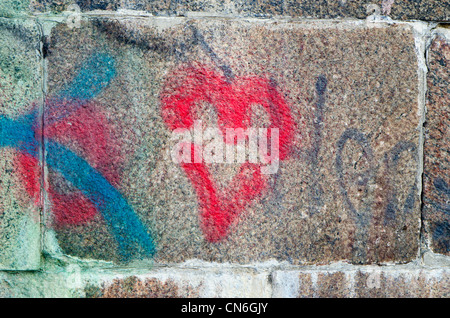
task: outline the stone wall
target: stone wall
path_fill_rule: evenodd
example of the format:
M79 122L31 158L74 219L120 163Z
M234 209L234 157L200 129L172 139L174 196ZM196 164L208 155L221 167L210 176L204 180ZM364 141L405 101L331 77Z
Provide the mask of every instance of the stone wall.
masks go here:
M337 0L333 1L285 0L275 1L5 0L0 5L0 297L395 297L450 297L450 225L449 124L450 2L446 0L412 1L383 0L363 1Z

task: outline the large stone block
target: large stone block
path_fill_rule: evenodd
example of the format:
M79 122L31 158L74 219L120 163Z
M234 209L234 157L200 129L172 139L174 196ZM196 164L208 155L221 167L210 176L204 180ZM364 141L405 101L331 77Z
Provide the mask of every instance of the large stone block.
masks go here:
M244 269L236 270L224 268L199 268L195 269L180 268L176 269L158 269L151 272L133 275L116 273L93 275L81 275L83 288L79 290L79 296L90 298L228 298L232 297L245 298L271 297L271 286L266 272L259 272L252 269Z
M449 95L450 79L449 65L450 61L450 41L447 31L447 36L438 33L432 42L428 52L428 67L427 110L425 132L424 159L424 216L430 247L435 252L450 255L450 156L449 152L450 138L450 99Z
M18 15L23 15L31 12L30 4L30 0L2 0L0 3L0 17L14 17Z
M363 19L374 13L390 17L394 19L411 20L450 21L450 0L427 0L413 1L379 0L270 0L255 1L251 0L230 0L226 1L210 0L187 0L181 1L153 0L31 0L36 11L62 11L74 4L78 5L82 11L101 10L117 10L122 9L146 11L156 15L170 15L183 14L187 12L249 16L258 17L287 16L307 18L354 18Z
M62 24L53 29L48 44L48 96L45 109L46 160L48 167L48 205L53 212L51 227L64 253L83 258L125 261L137 258L153 258L158 262L180 262L194 257L208 261L245 263L275 259L297 264L347 260L356 263L406 262L417 257L420 225L420 196L417 185L419 170L418 150L420 115L418 109L418 66L412 29L405 25L379 25L372 27L362 23L326 23L314 24L257 22L215 19L210 21L179 18L123 19L93 19L74 29ZM274 137L269 153L260 147L256 161L250 156L227 163L209 163L207 154L219 154L226 140L204 136L203 148L198 138L180 144L180 130L206 133L208 127L224 128L261 129L260 146L270 136ZM205 160L196 163L176 162L172 159L192 159L187 152L193 149L194 158L204 150ZM264 170L270 164L274 169L271 174ZM236 140L230 139L226 145L236 146Z
M272 274L273 286L273 297L278 298L399 298L448 298L450 294L449 284L450 280L450 274L448 269L392 268L392 269L369 268L363 269L334 269L317 269L293 271L277 271Z
M322 0L318 1L300 0L285 0L285 11L287 15L318 18L341 18L345 17L364 18L371 14L377 14L400 20L417 20L448 21L450 18L450 4L449 0L434 0L412 1L384 0L359 0L355 1L349 0Z
M72 264L54 271L14 272L0 273L0 297L5 298L142 298L228 298L235 297L244 298L271 297L272 291L268 271L250 268L214 267L209 265L203 266L199 263L191 263L186 267L159 268L150 270L146 269L110 270L102 269L83 269L76 265Z
M39 267L40 257L40 226L41 186L40 177L41 167L40 162L41 146L40 139L42 127L41 122L42 106L42 86L43 80L41 68L40 49L40 35L37 26L32 22L24 22L5 19L0 19L0 84L1 88L0 101L0 269L35 269Z
M80 297L85 295L78 289L82 289L81 280L80 276L75 273L69 273L62 271L55 273L47 273L44 271L23 271L19 272L4 272L0 273L0 296L3 298L59 298Z

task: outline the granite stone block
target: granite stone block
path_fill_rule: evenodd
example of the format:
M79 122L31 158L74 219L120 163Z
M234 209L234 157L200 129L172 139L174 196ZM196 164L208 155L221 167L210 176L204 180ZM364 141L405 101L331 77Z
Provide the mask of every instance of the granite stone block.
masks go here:
M65 10L69 6L75 4L79 6L82 11L103 10L117 10L122 9L144 11L157 15L183 15L188 12L213 15L227 15L259 17L263 18L277 16L288 16L292 17L328 19L333 18L349 18L364 19L369 15L374 13L395 19L402 20L450 21L450 0L257 0L228 0L224 1L210 0L185 0L181 1L155 0L32 0L32 6L35 10L56 12Z
M222 298L237 297L241 298L252 297L260 297L265 298L271 296L271 290L267 275L250 270L240 271L226 270L219 272L214 269L188 269L175 269L170 271L162 269L155 270L151 273L134 275L120 274L99 275L95 277L86 276L82 276L83 288L80 292L80 296L88 298Z
M448 269L410 269L406 268L384 269L366 268L368 269L350 270L340 269L333 270L319 269L292 271L276 271L273 275L273 297L278 298L448 298L450 294L449 284L450 276Z
M9 18L17 16L31 13L32 8L30 6L30 0L2 0L0 3L0 17L7 17Z
M443 34L438 33L430 45L428 52L427 103L427 111L425 129L424 158L424 204L423 209L426 231L430 247L435 252L450 255L450 136L450 99L449 95L450 79L449 65L450 61L450 39Z
M41 141L41 116L43 104L42 87L43 79L42 75L40 51L40 33L38 27L32 22L26 22L17 20L0 18L0 154L0 269L35 269L39 267L40 261L40 213L42 205L41 194Z
M419 129L417 60L412 29L406 25L369 27L364 23L256 23L230 19L196 20L181 18L170 20L161 17L149 19L91 19L75 29L62 24L54 28L48 40L48 93L44 115L49 210L53 211L51 226L64 253L83 258L122 261L149 258L161 263L181 262L193 258L209 261L245 263L274 259L295 264L323 263L344 260L359 264L409 261L417 257L420 225L420 196L417 185ZM180 141L176 132L204 132L203 152L221 153L219 145L235 145L245 137L239 134L231 140L208 138L208 127L225 134L226 128L261 129L260 146L272 133L271 152L261 148L256 162L248 157L220 163L203 160L188 162L203 150L198 139ZM270 165L274 173L263 172Z

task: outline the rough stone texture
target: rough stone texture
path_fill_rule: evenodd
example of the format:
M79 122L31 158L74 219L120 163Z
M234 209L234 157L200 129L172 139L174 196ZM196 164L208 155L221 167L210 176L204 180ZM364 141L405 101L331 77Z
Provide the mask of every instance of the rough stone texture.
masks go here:
M89 298L189 298L193 296L199 296L194 290L192 294L189 290L185 293L187 294L180 293L178 286L172 281L162 282L154 278L141 280L135 276L131 276L124 279L115 279L110 283L105 283L100 287L96 287L89 285L85 288L86 297Z
M12 17L26 13L29 13L31 8L30 7L30 0L2 0L0 3L0 17Z
M450 139L450 99L449 95L450 79L450 40L443 35L437 34L430 46L428 56L428 71L427 112L427 119L425 129L424 164L424 216L427 226L426 228L431 248L434 252L450 255L450 153L449 149Z
M416 22L399 23L392 20L449 21L450 0L171 0L0 0L0 298L17 297L159 298L228 297L450 297L449 204L449 81L450 36L446 26ZM201 130L206 127L280 128L280 163L276 174L263 175L260 163L207 164L173 163L170 154L178 140L171 139L174 129ZM423 84L422 45L425 41L428 64L426 122L422 130ZM202 128L193 124L195 119L204 121ZM192 149L189 141L183 151Z
M48 40L49 91L45 114L49 209L53 211L50 224L64 252L77 257L120 261L153 257L158 262L179 262L193 258L210 261L243 263L276 259L294 263L324 263L344 259L356 263L406 262L417 257L420 220L420 199L416 184L418 160L417 62L411 28L403 25L372 27L361 24L250 23L245 21L176 19L169 23L163 18L150 19L93 20L71 29L62 24L54 28ZM170 133L177 127L193 128L188 119L201 119L205 126L217 127L218 122L229 127L280 127L280 167L275 175L261 175L259 164L179 164L172 161L170 152L176 144ZM193 96L198 104L184 114L178 114ZM230 117L229 108L242 117ZM250 117L240 112L246 109Z
M200 298L206 297L207 298L237 297L241 298L254 297L271 297L271 289L267 273L260 273L254 270L238 270L226 269L219 272L215 269L211 268L204 268L202 269L163 269L155 270L149 274L141 274L135 275L119 274L97 275L91 279L89 275L83 275L83 283L84 287L81 296L89 298Z
M406 20L419 20L448 21L450 18L450 2L447 0L432 0L418 1L408 0L404 1L400 0L359 0L355 1L349 0L321 0L317 1L293 0L285 0L285 14L291 16L322 18L342 18L353 17L362 19L366 17L370 14L379 14L384 16L388 16L393 19ZM378 8L373 8L374 4Z
M77 286L73 284L73 277L65 272L67 271L56 273L47 273L36 271L30 272L23 271L19 272L14 272L0 273L0 297L5 298L58 298L83 297L85 293L78 292Z
M56 297L117 298L221 298L240 297L244 298L271 297L272 291L268 271L247 268L217 267L197 262L191 262L185 267L157 268L149 269L126 269L85 268L72 264L67 264L63 267L57 267L37 272L18 272L0 273L0 294L1 298L36 297L52 298Z
M368 5L378 5L377 13L395 19L410 20L450 21L450 0L337 0L263 0L259 1L247 0L229 0L225 1L205 0L172 1L164 0L160 1L150 0L33 0L32 7L39 11L62 11L72 4L78 4L82 11L99 10L110 10L127 9L145 11L158 15L177 14L183 14L187 12L192 12L220 14L236 14L245 16L268 17L280 15L307 18L345 18L349 17L363 19L373 12L372 8L368 10Z
M34 269L39 266L40 256L40 209L39 150L40 146L39 135L41 127L38 115L42 105L42 88L41 63L39 55L40 46L39 42L40 38L38 29L34 23L4 19L0 19L0 180L0 269ZM36 182L30 183L30 179L37 178Z
M279 298L293 297L298 298L448 298L450 294L450 270L446 269L381 269L371 267L357 270L351 269L319 270L277 271L272 274L273 284L273 292L272 297Z
M450 270L441 263L438 267L428 266L404 265L382 267L364 266L351 266L344 264L336 264L326 267L287 268L279 263L261 265L253 267L241 266L212 266L206 263L192 262L178 267L146 269L119 269L83 268L72 264L63 268L33 272L16 272L0 273L0 296L4 298L15 297L39 297L52 298L56 297L107 298L263 298L427 298L450 298Z

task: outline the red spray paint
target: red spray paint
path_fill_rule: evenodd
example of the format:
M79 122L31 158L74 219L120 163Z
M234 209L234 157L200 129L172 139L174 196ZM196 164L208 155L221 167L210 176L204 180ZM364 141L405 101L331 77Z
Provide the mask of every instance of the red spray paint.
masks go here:
M76 147L79 153L114 186L119 185L119 173L118 169L124 161L119 154L120 145L118 141L112 134L113 128L107 119L94 102L88 102L84 101L80 107L70 115L54 121L45 128L44 134L46 138L50 138L63 144L70 144ZM87 199L79 190L75 189L62 191L56 186L45 184L46 189L52 202L54 214L54 222L56 226L81 224L92 220L97 215L97 210L92 202ZM18 153L19 170L24 177L20 179L29 195L37 201L39 197L40 186L39 177L38 160L32 156L24 153ZM58 118L58 110L68 107L58 107L57 103L63 104L68 102L55 99L46 102L50 110L55 109L54 113L48 113L50 118ZM40 130L35 132L38 139L41 134ZM72 99L69 103L82 103Z
M267 130L268 140L270 140L272 128L279 128L279 161L284 160L288 155L294 138L295 126L290 109L275 85L268 78L253 76L229 79L202 65L196 66L184 66L174 71L167 79L160 96L161 100L162 115L166 123L171 130L182 128L189 129L194 125L194 118L196 103L205 102L214 106L218 117L218 126L225 137L227 128L240 128L245 129L256 126L251 120L251 105L262 105L268 114L271 123ZM251 203L262 195L267 186L267 176L260 174L260 164L246 162L242 166L226 191L219 191L206 165L202 163L182 163L182 167L196 191L200 206L201 226L207 240L215 243L226 237L230 226ZM238 143L234 140L225 140L226 143ZM198 145L192 145L192 151Z

